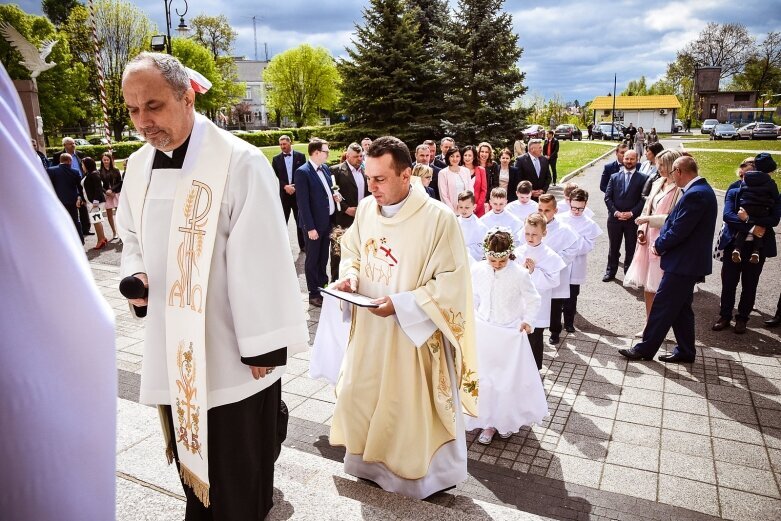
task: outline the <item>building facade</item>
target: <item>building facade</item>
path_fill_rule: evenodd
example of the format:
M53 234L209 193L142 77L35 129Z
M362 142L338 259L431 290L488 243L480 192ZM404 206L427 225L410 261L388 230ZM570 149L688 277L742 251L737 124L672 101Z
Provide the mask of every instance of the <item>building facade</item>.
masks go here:
M673 132L678 109L682 106L675 95L649 95L645 96L616 96L614 100L613 96L598 96L591 103L590 107L593 111L594 124L613 121L613 106L615 101L615 121L627 126L631 123L636 127L642 127L646 130L653 128L662 133Z
M248 130L253 129L260 129L269 127L269 118L266 103L266 97L267 91L266 86L263 80L263 72L268 65L269 61L259 60L249 60L242 57L234 57L234 63L236 64L238 76L237 81L246 85L244 96L242 101L248 105L250 109L244 116L244 122Z

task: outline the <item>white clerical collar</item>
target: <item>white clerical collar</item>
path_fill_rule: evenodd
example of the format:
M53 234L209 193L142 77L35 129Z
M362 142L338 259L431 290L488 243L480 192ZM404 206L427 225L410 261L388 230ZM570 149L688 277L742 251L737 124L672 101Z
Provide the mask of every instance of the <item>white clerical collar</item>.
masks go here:
M163 151L161 150L160 152L166 155L169 159L173 157L174 151L174 150L167 151Z
M693 184L694 183L701 179L701 176L698 175L688 183L686 185L683 189L683 192L686 192Z
M384 206L380 206L381 216L388 218L394 217L401 209L408 199L412 191L412 187L410 187L410 191L404 199L398 203L391 205Z

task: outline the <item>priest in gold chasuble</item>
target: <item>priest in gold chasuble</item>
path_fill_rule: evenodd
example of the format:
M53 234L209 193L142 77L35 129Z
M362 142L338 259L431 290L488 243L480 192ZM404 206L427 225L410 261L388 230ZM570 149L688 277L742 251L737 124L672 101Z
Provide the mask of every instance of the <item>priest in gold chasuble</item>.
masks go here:
M186 516L187 521L213 519L243 521L263 519L272 507L274 463L280 440L281 379L288 357L305 349L308 336L302 302L278 195L278 184L268 161L255 147L223 130L194 111L194 93L188 72L176 58L164 54L142 53L128 64L123 75L123 93L134 127L145 136L147 144L129 158L117 218L123 249L121 276L138 278L148 286L148 298L129 300L135 306L148 306L142 367L140 402L160 407L169 460L176 461L187 499Z
M345 232L341 242L340 280L333 285L338 289L357 292L372 298L381 306L374 308L353 306L351 332L337 388L337 398L329 442L346 447L345 472L375 482L385 489L415 498L424 498L462 482L467 478L463 413L475 416L478 393L471 280L466 250L460 228L451 209L410 186L411 158L405 143L393 137L381 137L372 143L366 157L366 174L371 197L360 202L353 225Z

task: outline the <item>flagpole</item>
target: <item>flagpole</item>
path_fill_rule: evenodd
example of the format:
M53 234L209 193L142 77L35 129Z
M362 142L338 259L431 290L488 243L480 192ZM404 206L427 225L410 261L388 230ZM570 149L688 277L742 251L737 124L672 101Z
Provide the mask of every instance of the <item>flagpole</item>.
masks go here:
M617 78L617 74L614 74L614 79L613 100L611 115L612 115L611 134L611 140L614 139L615 125L615 118L616 94Z

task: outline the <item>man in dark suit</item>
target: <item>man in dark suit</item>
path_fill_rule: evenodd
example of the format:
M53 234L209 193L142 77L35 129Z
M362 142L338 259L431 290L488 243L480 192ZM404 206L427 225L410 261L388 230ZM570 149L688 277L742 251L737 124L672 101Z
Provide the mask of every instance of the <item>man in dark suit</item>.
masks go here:
M447 137L442 138L440 142L440 154L433 156L432 166L436 166L441 169L445 168L449 165L446 164L445 157L447 151L455 145L455 141L453 138L445 136Z
M430 167L434 173L429 187L433 190L435 199L439 200L438 181L438 176L441 168L431 163L430 147L426 143L416 146L415 157L415 162L412 163L413 169L416 164L422 164Z
M547 130L547 138L543 145L543 155L548 160L552 177L552 184L555 186L557 182L557 172L556 167L559 149L559 142L555 137L553 130Z
M600 181L600 189L603 193L606 191L608 183L612 175L618 172L623 164L623 157L628 148L625 143L620 143L615 150L616 160L612 162L608 163L604 166Z
M325 163L328 157L329 149L328 142L314 137L308 145L309 161L295 171L294 176L295 192L299 214L299 221L306 235L305 239L306 257L304 266L310 304L319 307L323 305L319 289L328 283L328 276L326 271L328 260L332 217L336 210L336 202L341 199L338 194L334 194L332 189L333 183L330 170Z
M528 144L528 151L516 160L515 166L519 171L519 181L527 180L531 182L532 186L532 199L538 201L540 195L546 193L551 183L551 175L548 160L543 155L543 143L541 139L531 139Z
M41 162L44 170L48 169L50 165L48 160L45 154L40 151L38 147L38 142L36 139L32 139L32 146L36 153L36 154Z
M62 154L67 153L71 158L71 162L70 167L77 172L82 180L88 173L83 164L83 160L86 156L83 152L76 150L75 140L69 136L62 139L63 150L54 154L53 161L56 165L60 165L60 158ZM78 209L79 216L81 223L82 234L86 236L95 234L90 231L91 223L86 205L81 205ZM80 195L82 200L86 200L82 187L80 189Z
M293 178L294 172L306 163L306 159L303 153L293 150L291 137L284 135L279 138L280 153L272 158L272 167L278 179L280 188L280 196L286 225L288 223L291 211L296 222L297 236L299 248L303 253L305 245L304 233L300 225Z
M692 363L695 359L695 320L692 305L695 284L701 281L712 272L712 245L718 209L716 198L713 190L704 178L699 177L697 164L693 158L685 156L674 160L672 176L677 186L683 188L683 194L668 216L651 250L653 254L660 255L663 276L653 302L642 341L630 349L619 349L620 354L632 360L640 359L651 360L664 341L668 331L672 327L677 343L671 354L659 356L659 360L665 362Z
M351 143L346 149L346 160L332 170L335 184L339 187L338 191L342 198L333 217L333 225L346 231L353 223L359 201L369 195L367 182L362 164L362 147L357 143ZM338 243L332 239L330 256L331 264L331 280L338 280L340 257Z
M613 280L618 268L622 238L625 246L624 271L626 273L632 261L637 241L637 232L638 226L634 221L641 213L644 203L642 193L647 177L637 169L637 153L633 150L627 150L624 155L622 168L610 178L605 195L605 202L608 208L607 228L609 240L609 255L605 274L602 280L606 282Z
M82 232L82 227L79 221L79 215L78 208L84 205L80 194L81 186L81 178L78 173L70 167L72 159L69 153L58 153L59 165L47 168L47 173L51 181L58 198L63 205L73 221L82 244L84 244L84 238Z

